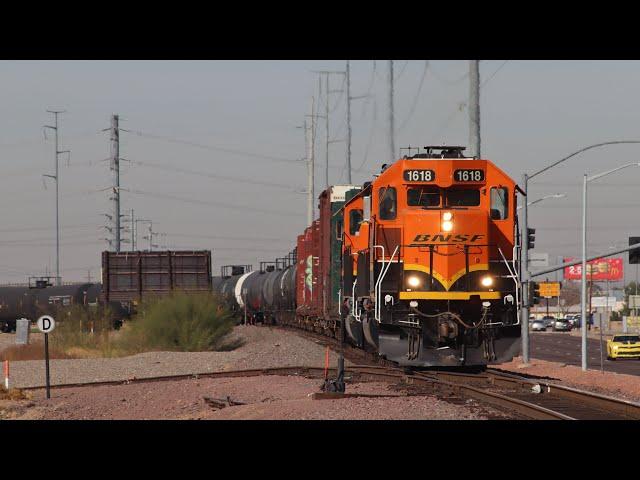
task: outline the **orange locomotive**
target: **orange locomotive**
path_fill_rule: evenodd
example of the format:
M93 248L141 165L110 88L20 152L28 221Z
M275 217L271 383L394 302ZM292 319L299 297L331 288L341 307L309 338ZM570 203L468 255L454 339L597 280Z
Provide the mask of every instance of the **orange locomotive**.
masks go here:
M477 365L510 360L519 351L520 331L518 312L520 292L517 257L516 184L509 176L488 160L463 157L463 147L425 147L426 152L403 158L386 168L344 205L344 237L342 247L341 319L350 340L363 348L367 344L382 356L403 365L428 366Z

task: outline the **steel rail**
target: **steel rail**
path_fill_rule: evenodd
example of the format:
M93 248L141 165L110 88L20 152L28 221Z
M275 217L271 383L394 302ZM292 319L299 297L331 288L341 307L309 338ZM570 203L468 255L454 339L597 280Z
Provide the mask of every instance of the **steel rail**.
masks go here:
M507 409L533 419L569 419L571 418L537 405L518 399L511 398L501 394L454 382L418 375L401 373L401 369L370 365L346 367L345 374L356 375L363 379L380 380L395 380L409 385L416 384L432 387L433 395L444 388L470 398L473 398L483 403ZM280 367L211 372L136 378L108 381L81 382L52 385L51 389L127 385L135 383L145 383L163 381L173 381L204 378L234 378L267 375L298 375L302 376L313 375L319 378L323 376L325 369L321 367L293 366L295 367ZM19 389L26 391L41 390L44 386L32 386ZM328 370L335 374L335 367ZM335 398L350 398L336 395Z

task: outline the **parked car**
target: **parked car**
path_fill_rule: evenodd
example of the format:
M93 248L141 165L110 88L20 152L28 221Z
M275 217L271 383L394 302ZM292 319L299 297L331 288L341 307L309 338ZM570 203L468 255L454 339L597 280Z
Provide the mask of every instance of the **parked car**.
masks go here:
M565 318L568 320L571 325L572 328L579 328L581 319L581 315L579 314L570 314L572 315L567 315Z
M618 358L631 358L640 359L640 335L622 334L620 335L616 335L611 339L607 341L607 359L611 360L615 360Z
M568 319L567 318L564 318L560 319L556 319L554 323L553 324L552 330L555 331L569 331L573 328L572 327Z
M554 321L555 323L556 318L552 316L545 315L542 319L542 320L545 324L545 327L553 327Z
M535 331L546 331L546 325L544 321L540 319L536 319L538 320L533 320L530 324L532 330Z

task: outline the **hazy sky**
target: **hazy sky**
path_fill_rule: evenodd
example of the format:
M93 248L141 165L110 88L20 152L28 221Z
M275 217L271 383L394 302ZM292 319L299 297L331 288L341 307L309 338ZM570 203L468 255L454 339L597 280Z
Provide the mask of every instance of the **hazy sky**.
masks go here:
M72 150L71 159L60 163L62 276L66 282L100 276L100 252L106 248L105 214L111 211L108 188L111 183L108 131L111 113L120 114L121 138L120 155L131 162L121 162L122 214L133 208L137 218L152 219L154 231L165 234L155 241L171 248L213 248L214 272L227 263L258 263L290 252L306 222L306 166L302 125L312 95L318 96L318 77L311 70L344 70L345 61L0 61L1 92L0 149L5 173L1 177L0 282L23 282L27 276L55 270L55 185L47 179L45 190L42 175L54 173L53 136L43 137L42 126L54 121L46 109L67 109L60 118L61 150ZM640 62L500 61L481 62L481 105L482 153L520 181L522 173L534 171L586 145L609 140L640 139ZM395 98L396 147L446 143L466 145L468 140L466 61L395 61ZM536 251L569 256L580 254L581 177L640 159L640 145L607 147L586 153L541 176L530 185L531 200L552 193L567 193L565 199L549 200L530 208L530 224L538 229ZM371 95L352 102L352 158L354 183L363 183L386 161L386 61L352 61L352 96ZM629 235L639 235L637 187L640 169L629 169L593 183L589 194L589 253L605 252L613 243L625 244ZM330 148L330 183L344 183L346 125L344 96L334 92L330 99ZM324 119L317 127L316 193L324 186ZM332 77L332 90L343 88L342 77ZM142 237L146 225L140 224L139 245L149 244ZM625 275L634 279L635 267Z

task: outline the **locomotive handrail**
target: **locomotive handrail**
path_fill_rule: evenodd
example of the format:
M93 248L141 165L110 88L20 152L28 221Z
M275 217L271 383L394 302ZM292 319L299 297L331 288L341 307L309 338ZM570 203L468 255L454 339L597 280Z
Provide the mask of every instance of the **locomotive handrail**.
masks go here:
M385 264L383 263L379 277L375 287L375 306L374 315L379 324L381 321L380 317L381 315L381 286L384 279L392 263L395 256L399 249L399 245L396 245L396 247L391 255L390 259L387 263L385 269Z
M515 305L518 310L517 321L516 325L520 325L519 304L519 285L518 278L515 272L515 270L511 270L509 263L501 249L498 247L499 252L503 258L503 260L509 271L510 275L514 282L515 286L516 297L515 299L516 305Z
M356 312L357 308L357 299L355 295L355 290L357 282L357 278L356 278L353 283L352 292L352 315L356 321L361 322L360 317L358 313Z

